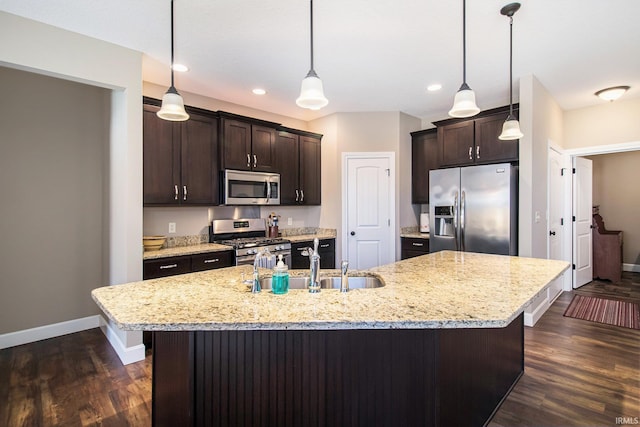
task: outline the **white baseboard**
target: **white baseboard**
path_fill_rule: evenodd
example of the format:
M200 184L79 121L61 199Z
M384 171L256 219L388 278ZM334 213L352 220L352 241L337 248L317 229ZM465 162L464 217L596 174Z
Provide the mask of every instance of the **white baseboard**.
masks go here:
M623 263L623 271L636 272L640 272L640 265L637 264Z
M42 340L82 331L99 327L101 320L100 314L86 317L39 327L9 333L0 335L0 349L26 344Z
M98 316L100 319L99 326L114 350L120 358L121 362L125 365L144 360L145 356L145 348L144 344L141 344L130 347L126 347L122 341L104 317Z

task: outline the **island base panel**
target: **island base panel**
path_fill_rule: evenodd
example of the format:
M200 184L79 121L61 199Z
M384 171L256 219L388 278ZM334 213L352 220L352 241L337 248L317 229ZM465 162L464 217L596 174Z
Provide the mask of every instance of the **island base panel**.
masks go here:
M153 425L191 425L195 426L230 425L325 426L346 425L389 426L405 425L428 426L476 426L486 423L523 371L523 324L521 315L506 328L476 329L428 329L414 330L392 329L357 330L154 332Z

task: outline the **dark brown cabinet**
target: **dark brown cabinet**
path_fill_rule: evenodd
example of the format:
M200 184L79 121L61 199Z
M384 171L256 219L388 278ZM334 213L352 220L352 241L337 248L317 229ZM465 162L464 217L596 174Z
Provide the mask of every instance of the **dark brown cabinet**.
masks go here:
M422 238L417 238L401 237L401 259L406 259L419 256L424 255L429 253L429 240Z
M156 115L160 105L143 104L143 201L145 205L215 205L219 203L217 143L217 129L218 123L215 117L189 109L190 119L184 122L172 122L160 119Z
M321 135L306 133L295 133L291 131L279 131L277 135L278 157L276 163L276 171L280 173L281 193L281 205L321 205Z
M335 269L335 239L323 239L319 241L318 252L320 256L320 268L329 269ZM310 269L310 262L307 256L302 255L303 250L308 247L313 248L313 241L300 242L292 243L291 254L291 269Z
M265 172L274 172L276 168L277 151L275 123L273 127L227 117L223 114L220 139L221 137L222 169L249 170Z
M519 157L518 148L518 140L504 141L498 139L508 112L502 108L483 113L478 117L466 120L453 119L435 123L438 128L437 133L441 159L441 166L461 166L475 164L485 164L518 161Z
M429 203L429 170L440 168L440 158L438 141L437 136L437 128L425 130L411 133L412 141L412 204L425 204Z
M227 267L234 265L234 252L231 250L227 251L219 251L189 255L143 260L143 279L145 280L171 276L181 274Z

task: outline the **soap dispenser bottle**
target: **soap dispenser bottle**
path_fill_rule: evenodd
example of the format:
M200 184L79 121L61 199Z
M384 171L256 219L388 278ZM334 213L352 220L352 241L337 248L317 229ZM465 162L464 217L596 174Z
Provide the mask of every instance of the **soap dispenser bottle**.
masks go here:
M283 256L279 254L279 259L276 265L273 269L272 276L272 292L275 294L286 294L289 289L289 276L288 269L287 265L283 261Z

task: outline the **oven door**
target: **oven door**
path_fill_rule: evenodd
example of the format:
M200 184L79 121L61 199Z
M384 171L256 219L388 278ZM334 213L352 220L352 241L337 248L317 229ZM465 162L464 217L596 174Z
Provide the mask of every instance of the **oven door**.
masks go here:
M229 205L280 205L280 175L276 173L269 173L245 171L225 170L223 182L224 184L224 204Z

